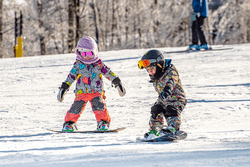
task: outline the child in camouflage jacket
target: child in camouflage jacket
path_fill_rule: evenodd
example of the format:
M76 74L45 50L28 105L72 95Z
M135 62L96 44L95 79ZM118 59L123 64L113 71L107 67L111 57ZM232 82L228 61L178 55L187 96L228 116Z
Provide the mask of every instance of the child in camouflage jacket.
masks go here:
M149 123L150 127L150 131L144 135L145 138L159 136L161 132L168 133L174 133L180 129L181 119L180 115L184 108L187 102L184 91L182 87L181 81L177 70L173 64L171 64L172 59L165 59L160 51L156 50L151 50L146 52L138 63L139 68L141 69L145 68L149 74L151 81L150 81L153 85L159 96L155 104L151 108L151 115ZM164 121L164 116L167 123L167 128L163 129Z

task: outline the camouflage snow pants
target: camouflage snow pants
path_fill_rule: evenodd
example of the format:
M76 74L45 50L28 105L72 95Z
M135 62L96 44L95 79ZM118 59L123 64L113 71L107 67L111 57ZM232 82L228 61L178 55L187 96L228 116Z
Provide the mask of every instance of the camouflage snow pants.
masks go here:
M178 130L180 129L181 121L181 117L180 115L185 106L185 105L182 106L178 108L178 109L172 106L168 106L164 109L162 105L159 103L158 103L151 107L151 115L149 123L150 129L151 130L157 128L155 127L160 127L158 128L162 129L164 125L164 117L165 117L167 124L167 126L171 126Z

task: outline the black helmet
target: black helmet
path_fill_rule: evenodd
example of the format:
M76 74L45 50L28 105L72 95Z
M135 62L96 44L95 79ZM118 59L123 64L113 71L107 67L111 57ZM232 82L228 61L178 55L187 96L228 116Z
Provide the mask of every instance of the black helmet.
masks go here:
M143 55L141 59L142 60L138 62L138 65L140 69L142 69L149 66L156 66L157 64L161 64L159 65L164 66L164 62L165 62L163 54L158 50L153 50L155 49L151 50L150 50ZM150 60L146 62L145 61L141 61L143 60Z

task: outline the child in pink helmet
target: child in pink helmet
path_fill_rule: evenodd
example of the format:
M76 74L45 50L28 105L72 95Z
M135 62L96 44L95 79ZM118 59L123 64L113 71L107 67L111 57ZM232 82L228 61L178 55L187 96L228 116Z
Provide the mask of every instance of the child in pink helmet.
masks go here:
M76 124L88 101L91 103L92 109L97 121L97 130L108 130L111 120L111 119L104 102L105 96L104 97L103 81L102 76L104 76L111 81L114 86L118 89L120 96L124 96L126 92L122 85L121 81L101 60L98 56L98 49L97 44L93 38L88 36L80 39L75 49L76 57L76 61L73 66L66 79L62 84L59 92L57 97L58 101L62 102L65 95L72 83L76 80L75 97L74 102L71 107L67 112L63 126L63 131L72 131L77 130Z

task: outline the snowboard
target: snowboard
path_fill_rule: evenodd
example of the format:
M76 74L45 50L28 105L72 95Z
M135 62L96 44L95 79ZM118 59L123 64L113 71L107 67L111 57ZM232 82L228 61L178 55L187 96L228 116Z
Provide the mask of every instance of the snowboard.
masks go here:
M148 140L143 138L144 139L139 139L140 141L147 142L160 142L173 141L182 140L186 138L187 137L187 133L184 131L178 131L174 134L169 133L160 137Z
M71 132L60 131L56 130L48 129L47 130L58 133L105 133L118 132L122 130L126 129L126 127L122 127L122 128L113 129L105 131L89 130L91 131L82 131L78 130Z
M210 48L207 50L190 50L188 49L186 50L175 51L163 52L167 54L178 53L186 53L201 52L213 51L217 51L230 50L234 48Z

